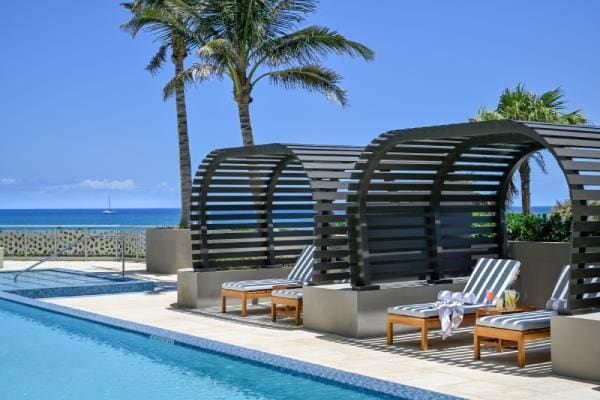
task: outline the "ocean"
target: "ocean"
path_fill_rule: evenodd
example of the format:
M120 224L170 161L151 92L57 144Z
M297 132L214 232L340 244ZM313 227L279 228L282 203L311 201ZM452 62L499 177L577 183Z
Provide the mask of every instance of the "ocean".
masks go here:
M113 209L113 214L104 214L101 209L0 209L0 225L51 225L55 226L68 225L124 225L147 226L173 226L179 224L180 210L173 208L145 208L141 209ZM548 214L552 208L551 206L533 206L532 210L534 214ZM511 207L509 211L520 212L520 207Z
M145 208L143 209L113 209L113 214L104 214L102 209L0 209L0 225L51 225L55 226L70 225L124 225L147 226L171 226L179 224L180 213L180 209L168 208L157 208L155 209Z

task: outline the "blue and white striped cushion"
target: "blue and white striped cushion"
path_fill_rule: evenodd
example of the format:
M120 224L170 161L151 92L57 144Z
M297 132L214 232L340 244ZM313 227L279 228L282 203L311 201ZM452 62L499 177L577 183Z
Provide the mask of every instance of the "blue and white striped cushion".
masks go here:
M475 297L475 303L485 303L486 291L491 290L496 296L504 293L504 290L509 289L516 278L520 268L521 263L517 260L505 259L497 259L481 258L476 265L463 291L465 293L472 293Z
M546 311L554 311L558 312L565 311L567 307L568 292L570 279L570 265L565 265L562 269L556 283L550 298L546 303Z
M515 260L482 258L478 262L463 291L465 293L473 293L476 299L474 304L464 305L464 314L474 313L476 309L485 305L485 296L487 289L493 290L495 294L500 293L509 288L517 276L520 266L520 262ZM420 318L427 318L440 315L433 303L425 303L423 304L400 305L388 308L387 312L391 314L410 316Z
M222 284L222 288L225 289L240 291L248 291L269 290L278 285L297 285L299 282L286 279L266 279L262 280L250 280L242 281L226 282Z
M288 277L289 280L295 281L300 283L309 282L312 280L313 269L314 265L314 254L316 247L312 245L306 245L303 249L294 266Z
M386 310L390 314L402 315L420 318L425 318L436 317L439 315L439 311L435 307L435 303L426 303L422 304L402 305L398 306L390 307ZM485 306L485 304L471 304L469 305L464 305L464 314L474 314L477 308Z
M477 325L505 329L521 331L537 329L549 328L551 316L555 314L555 312L542 310L544 311L537 311L491 316L480 317L477 321Z
M288 289L276 290L272 292L272 297L281 297L295 299L299 299L303 298L303 289L301 288L297 288L295 289Z

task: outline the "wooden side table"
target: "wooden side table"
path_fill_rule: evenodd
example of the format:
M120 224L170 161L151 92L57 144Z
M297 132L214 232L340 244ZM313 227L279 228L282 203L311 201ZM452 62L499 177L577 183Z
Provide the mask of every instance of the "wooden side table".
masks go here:
M535 311L537 309L535 307L523 305L519 305L512 309L502 308L504 309L497 309L493 306L489 307L481 307L476 309L476 320L481 317L488 316L501 315L525 312L531 311ZM481 345L493 347L497 348L501 353L505 349L509 347L513 347L517 346L517 343L513 341L509 341L501 339L490 338L486 338L481 340Z

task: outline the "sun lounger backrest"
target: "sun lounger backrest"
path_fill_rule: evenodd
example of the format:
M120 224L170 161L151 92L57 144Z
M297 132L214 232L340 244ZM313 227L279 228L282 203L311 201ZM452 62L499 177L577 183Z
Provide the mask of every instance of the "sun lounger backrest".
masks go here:
M292 270L288 275L288 279L299 282L308 282L312 280L312 276L314 263L314 258L315 246L311 245L306 245L303 249L294 266Z
M565 265L562 269L557 280L550 298L546 303L546 310L549 311L563 312L563 311L567 310L567 305L570 277L570 265Z
M570 276L570 265L565 265L562 269L558 279L553 290L552 294L550 298L553 299L567 299L568 293L569 284Z
M481 258L478 261L463 291L465 293L472 293L475 297L475 304L484 303L487 290L492 290L495 296L503 295L504 290L509 289L513 282L516 278L520 267L520 262L516 260L506 259L497 259Z

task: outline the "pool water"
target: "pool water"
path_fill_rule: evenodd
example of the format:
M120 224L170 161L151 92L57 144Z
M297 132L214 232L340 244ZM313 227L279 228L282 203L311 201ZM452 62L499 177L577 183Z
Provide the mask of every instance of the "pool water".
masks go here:
M114 400L193 399L262 399L301 400L320 399L369 400L387 398L266 367L257 364L151 338L132 332L3 300L0 300L0 398L5 399L85 400L108 399Z
M14 271L0 271L0 291L16 294L26 297L35 298L65 296L74 296L115 293L143 291L152 291L155 286L154 282L135 278L128 276L123 277L116 273L97 273L77 271L57 268L51 269L38 269L24 272Z
M15 281L15 275L19 272L0 272L0 291L10 291L26 289L52 288L69 286L84 285L104 284L118 280L120 277L115 274L102 276L56 269L51 269L43 270L37 270L20 273Z

